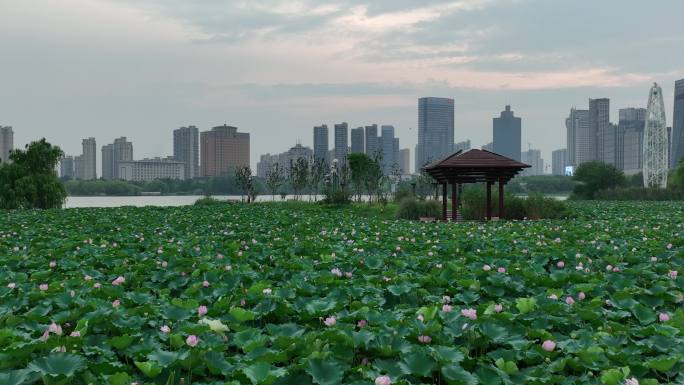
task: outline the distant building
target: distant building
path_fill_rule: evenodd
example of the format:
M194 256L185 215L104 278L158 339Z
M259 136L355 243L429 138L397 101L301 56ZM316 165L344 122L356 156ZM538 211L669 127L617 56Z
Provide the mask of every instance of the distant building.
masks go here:
M565 175L565 168L568 164L567 163L567 149L559 149L552 152L552 175Z
M596 134L591 130L590 118L590 114L589 110L580 110L572 108L569 116L566 120L568 160L568 164L576 167L583 163L590 161L595 160Z
M64 156L60 161L60 177L63 178L73 179L75 177L75 173L74 156Z
M200 176L206 177L232 175L237 168L249 166L250 158L250 133L240 133L236 127L224 125L212 128L210 131L205 131L200 134L201 159L200 168Z
M407 175L411 174L410 167L410 150L409 148L405 148L400 150L400 166L401 174L403 175Z
M185 179L184 170L185 172L185 163L174 159L172 156L168 158L161 158L145 159L136 161L128 160L124 160L117 162L119 168L118 173L118 179L129 181L149 181L161 179L172 179L181 180Z
M461 151L464 152L470 149L471 149L471 142L470 140L466 140L466 141L459 142L454 144L453 152Z
M684 79L680 79L675 82L674 96L673 119L671 135L670 158L670 168L676 168L684 157Z
M173 131L173 158L184 163L185 165L184 175L185 179L193 179L199 176L199 132L197 126L190 126L186 127L182 127Z
M589 99L589 119L591 131L595 137L594 142L594 149L595 153L592 160L597 160L612 165L616 165L616 137L615 133L616 127L610 123L610 100L607 98L602 98L598 99Z
M454 138L454 100L447 98L426 97L418 99L418 140L415 153L415 169L419 170L428 163L439 159L450 154L453 150Z
M654 83L649 92L649 97L647 106L644 132L643 153L643 173L644 187L666 188L667 184L669 164L668 163L669 155L668 138L666 122L666 116L661 87Z
M365 126L365 149L366 153L371 159L375 159L378 153L379 149L378 140L379 140L378 133L378 128L377 123L369 126Z
M267 154L261 155L260 160L257 164L257 176L263 178L267 178L270 171L274 164L279 164L285 176L287 177L295 164L300 159L304 159L309 162L314 160L314 152L311 148L302 146L300 143L289 149L288 151L278 154L270 155L272 154Z
M97 166L96 146L96 142L95 138L91 137L82 140L82 154L74 159L75 175L76 179L87 180L92 180L97 179L96 164Z
M342 163L346 163L347 156L349 148L348 131L348 124L345 122L334 125L334 142L335 146L334 149L335 159Z
M114 143L103 146L101 150L102 158L102 178L108 180L112 179L117 180L122 178L120 175L119 163L123 161L133 161L133 144L128 141L126 137L121 137L114 140Z
M521 153L522 162L530 165L531 167L523 170L521 176L530 176L543 175L544 171L544 161L541 156L541 151L536 149L530 149Z
M324 161L326 164L330 164L329 151L329 131L327 125L323 124L323 125L314 127L314 155L315 159Z
M269 154L265 154L260 156L260 160L257 164L257 177L263 178L267 178L271 169L273 165L279 162L279 155L273 155Z
M500 117L493 119L493 152L515 160L520 161L521 157L521 117L515 117L510 105L506 105L505 110L500 113Z
M0 126L0 163L6 163L10 161L10 153L14 148L13 135L13 131L12 127L7 126L7 127Z
M381 137L379 138L381 155L382 157L380 163L384 174L387 175L393 174L394 171L399 169L399 157L398 138L395 138L395 130L393 126L389 125L383 125L381 128Z
M616 167L622 170L628 175L636 174L642 171L643 143L646 109L642 108L625 108L619 110L619 121L617 131L617 162Z
M482 146L482 149L488 151L493 152L493 142L490 142Z
M365 140L365 136L364 127L359 127L351 130L351 153L365 153L365 146L364 144Z

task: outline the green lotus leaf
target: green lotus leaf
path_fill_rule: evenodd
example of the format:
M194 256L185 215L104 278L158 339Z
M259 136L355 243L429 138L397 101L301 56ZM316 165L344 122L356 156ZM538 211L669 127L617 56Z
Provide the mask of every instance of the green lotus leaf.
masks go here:
M419 377L428 377L432 372L435 367L435 363L429 355L424 352L414 352L403 356L403 357L399 365L406 374L410 374Z
M162 371L162 367L154 361L138 362L137 360L134 365L149 378L154 378L158 376Z
M38 371L45 376L58 376L62 375L68 377L72 376L77 372L85 368L87 364L85 359L81 356L73 354L63 353L54 353L37 359L36 359L29 364L28 369Z
M346 369L346 366L337 361L333 360L325 360L317 358L309 358L306 363L305 371L313 378L313 382L319 385L332 385L341 384L344 377L344 373Z
M453 364L442 367L441 372L444 377L450 385L478 385L478 379L473 375L465 370L457 364Z

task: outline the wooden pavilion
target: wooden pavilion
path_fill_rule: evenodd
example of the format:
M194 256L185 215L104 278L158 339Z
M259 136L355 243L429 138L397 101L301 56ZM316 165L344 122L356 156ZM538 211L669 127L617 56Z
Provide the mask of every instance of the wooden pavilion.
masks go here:
M422 169L435 179L442 187L443 191L442 198L442 214L443 220L447 220L448 205L447 198L448 183L452 185L452 203L451 220L456 222L458 210L458 193L460 185L468 183L486 183L486 220L492 220L491 188L494 183L498 183L498 197L499 217L503 217L504 209L504 185L523 169L532 166L486 150L472 149L465 151L459 151L447 157L429 164Z

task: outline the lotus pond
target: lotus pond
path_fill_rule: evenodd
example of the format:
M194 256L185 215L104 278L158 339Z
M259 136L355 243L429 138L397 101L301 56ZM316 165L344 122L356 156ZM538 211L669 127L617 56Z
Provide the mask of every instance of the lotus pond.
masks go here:
M11 212L0 215L0 385L33 384L320 384L609 384L684 384L684 279L678 273L684 271L684 205L672 203L573 203L576 217L565 221L433 224L365 218L343 210L329 210L313 205L295 210L279 204L230 204L207 207L85 209Z

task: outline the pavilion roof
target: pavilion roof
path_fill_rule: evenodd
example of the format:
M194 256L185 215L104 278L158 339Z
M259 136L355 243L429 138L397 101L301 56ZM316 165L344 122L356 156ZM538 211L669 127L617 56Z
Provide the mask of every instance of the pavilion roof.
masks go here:
M440 183L473 183L490 181L494 182L501 179L505 183L525 168L532 167L529 165L509 158L490 151L477 149L472 149L465 151L459 151L449 156L426 165L423 170L430 175Z

